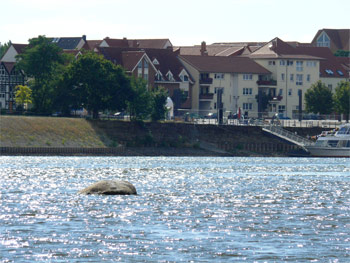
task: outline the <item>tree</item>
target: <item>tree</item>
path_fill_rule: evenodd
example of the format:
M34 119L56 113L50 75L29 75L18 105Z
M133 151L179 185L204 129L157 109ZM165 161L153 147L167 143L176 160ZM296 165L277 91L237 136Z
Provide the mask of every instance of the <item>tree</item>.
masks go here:
M146 119L149 118L152 112L152 94L147 90L147 86L145 81L141 78L132 78L131 84L132 88L132 95L129 101L128 102L128 110L130 114L131 120L137 121L141 121Z
M94 52L86 52L69 65L63 79L64 88L62 89L65 94L62 98L66 98L68 93L74 99L71 103L70 107L80 105L93 113L93 118L98 118L98 111L111 110L116 110L120 111L125 109L127 105L126 103L132 95L130 80L123 69L119 66L114 65L113 63Z
M327 87L326 88L325 84L320 81L318 81L318 82L312 85L311 85L310 89L307 90L305 94L306 110L308 112L310 112L322 114L328 114L332 113L333 109L333 98L331 90Z
M11 41L9 41L3 45L0 43L0 60L2 57L11 45L12 44Z
M350 51L342 50L337 50L334 54L335 56L342 57L350 57Z
M162 87L159 87L152 91L153 103L152 111L151 115L152 121L157 121L162 120L164 119L167 112L167 110L165 106L167 101L168 93L166 89Z
M33 79L29 83L31 89L32 89L33 104L35 111L42 113L49 113L52 109L52 101L55 85L62 72L62 68L67 58L59 47L44 36L40 36L29 40L29 45L25 49L23 53L17 56L17 64L19 68L23 70L28 77Z
M260 109L263 113L267 108L270 100L272 100L272 96L266 94L265 92L261 91L261 99L260 97L261 101L261 109ZM257 102L259 105L259 94L255 96Z
M30 88L27 86L19 85L14 88L16 89L15 96L15 100L17 105L21 105L24 109L28 104L32 104L32 100L31 96L32 92Z
M338 113L347 115L346 116L346 120L349 121L350 107L350 82L348 81L341 81L337 86L335 90L334 99L335 105L335 109Z

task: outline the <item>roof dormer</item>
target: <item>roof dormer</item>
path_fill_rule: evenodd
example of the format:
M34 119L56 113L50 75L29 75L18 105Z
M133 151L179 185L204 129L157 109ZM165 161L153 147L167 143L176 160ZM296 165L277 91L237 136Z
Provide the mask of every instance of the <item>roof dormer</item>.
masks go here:
M171 71L169 70L167 74L166 75L167 79L170 81L174 82L175 80Z
M155 57L152 62L154 65L159 65L160 63L159 62Z

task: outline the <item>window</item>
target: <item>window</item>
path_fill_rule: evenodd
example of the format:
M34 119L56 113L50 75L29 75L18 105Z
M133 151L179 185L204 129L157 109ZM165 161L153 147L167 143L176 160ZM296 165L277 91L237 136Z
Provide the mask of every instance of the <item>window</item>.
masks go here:
M310 82L311 80L311 78L310 74L307 74L307 82Z
M217 79L224 79L224 73L215 73L214 78Z
M142 67L142 61L140 61L138 65L138 68L141 69Z
M314 61L307 61L306 64L307 67L316 67L316 62Z
M294 74L290 74L290 82L293 82L294 80Z
M243 95L252 95L252 88L243 88Z
M303 71L303 61L296 61L296 70L299 71Z
M252 110L252 103L243 103L243 109L246 110Z
M275 61L270 61L269 60L268 65L272 66L270 65L275 65Z
M169 81L175 81L173 77L173 74L169 71L166 76L167 77Z
M189 80L188 76L186 74L185 76L184 74L183 79L184 82L188 82Z
M343 72L339 70L337 70L337 72L340 76L344 76Z
M296 74L296 85L303 85L303 75L301 74Z
M286 64L285 60L280 60L280 65L282 66L286 65Z
M279 113L283 113L285 110L285 105L279 105L278 108Z
M279 89L279 91L278 95L281 96L283 95L283 89Z
M163 80L162 75L160 71L158 71L155 76L155 80L158 81L162 81Z
M328 69L326 69L325 72L329 75L333 75L334 73L332 70Z
M284 81L285 81L285 74L283 72L281 75L281 80Z
M152 63L155 65L159 65L159 63L157 59L155 58Z
M332 84L328 84L328 88L332 91Z
M292 96L292 89L289 89L288 91L288 95L291 96Z
M319 38L317 40L317 46L320 47L330 47L330 40L326 34L326 33L323 32Z
M148 61L146 60L144 60L144 67L145 69L148 68Z
M243 80L252 80L253 76L252 78L252 74L243 74Z
M288 66L292 66L293 65L293 61L292 60L288 60L287 63Z

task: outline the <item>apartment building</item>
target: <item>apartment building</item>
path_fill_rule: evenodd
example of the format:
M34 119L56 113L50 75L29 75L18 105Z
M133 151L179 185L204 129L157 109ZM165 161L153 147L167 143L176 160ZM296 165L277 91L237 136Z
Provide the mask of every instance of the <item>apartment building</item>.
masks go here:
M306 46L294 47L278 38L276 38L250 54L249 57L272 73L272 77L275 81L271 83L259 82L259 88L270 97L268 107L266 110L269 116L278 113L282 114L286 117L295 118L299 111L299 94L304 98L303 94L315 83L320 80L326 84L333 91L339 82L346 79L346 72L342 66L333 55L328 48ZM305 101L303 98L301 108L305 110Z
M197 112L199 115L204 116L211 112L221 114L229 112L234 113L241 109L246 116L251 117L258 117L258 105L256 96L258 93L258 85L257 83L259 79L270 79L271 72L258 64L248 57L232 57L210 56L178 56L194 80L194 84L192 88L192 111Z

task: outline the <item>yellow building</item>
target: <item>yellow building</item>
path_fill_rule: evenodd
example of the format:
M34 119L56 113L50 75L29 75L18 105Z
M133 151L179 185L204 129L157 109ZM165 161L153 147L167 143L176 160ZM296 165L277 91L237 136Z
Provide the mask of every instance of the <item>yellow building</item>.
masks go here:
M209 113L224 114L237 112L240 107L244 115L251 117L258 117L258 105L256 96L258 93L258 80L262 78L270 79L271 72L248 57L232 57L210 56L202 55L204 56L178 56L194 81L192 89L192 110L201 116L205 116Z

